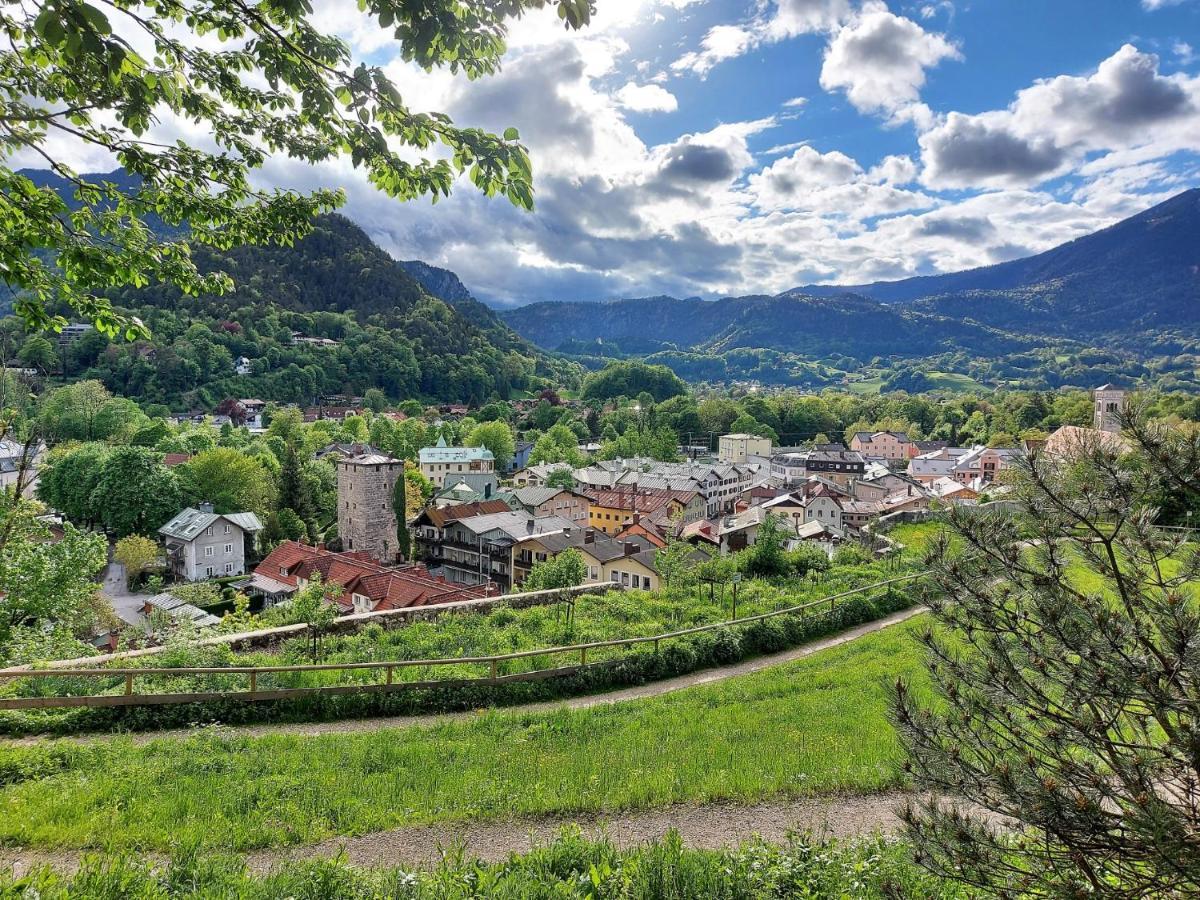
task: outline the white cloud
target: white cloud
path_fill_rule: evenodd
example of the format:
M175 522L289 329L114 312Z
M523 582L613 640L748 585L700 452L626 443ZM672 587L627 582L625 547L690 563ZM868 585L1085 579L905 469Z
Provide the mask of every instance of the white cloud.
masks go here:
M1154 11L1171 6L1179 5L1187 0L1141 0L1142 7L1148 11Z
M1138 152L1145 158L1161 157L1177 151L1195 148L1195 135L1200 132L1200 77L1160 74L1158 58L1127 44L1106 60L1090 76L1062 76L1041 81L1021 91L1007 109L974 115L950 113L943 121L920 137L924 184L942 188L1034 185L1072 169L1089 154Z
M1173 53L1182 65L1189 65L1197 58L1195 50L1191 44L1182 40L1176 40L1172 46Z
M826 51L820 77L822 87L830 91L843 90L852 104L861 112L893 114L917 102L926 80L926 70L945 60L957 60L963 58L957 48L941 35L928 33L913 21L893 14L882 4L873 3L858 17L837 32Z
M615 94L617 101L625 108L637 112L668 112L675 111L678 107L677 97L658 84L638 85L633 82L628 82Z
M799 109L807 105L808 99L802 96L796 96L785 101L782 105L786 108Z
M675 72L691 71L702 76L719 63L725 60L738 57L758 43L758 37L751 31L740 26L725 25L711 27L702 40L700 49L686 53L670 65Z

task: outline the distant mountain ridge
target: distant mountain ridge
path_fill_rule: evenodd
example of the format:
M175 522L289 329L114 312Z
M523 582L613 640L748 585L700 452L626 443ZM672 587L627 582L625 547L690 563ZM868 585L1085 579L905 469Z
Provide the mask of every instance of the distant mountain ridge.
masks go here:
M891 304L912 304L914 308L949 316L966 317L1001 328L1015 328L1053 334L1099 336L1121 330L1171 329L1200 326L1200 189L1191 189L1107 228L1027 258L961 272L852 286L807 285L794 290L801 294L832 297L854 294Z
M612 341L629 353L650 353L665 349L717 352L751 347L814 355L838 353L864 360L876 355L915 356L958 350L985 356L1058 340L1135 348L1169 341L1194 343L1200 336L1200 190L1193 189L1106 229L1029 258L964 272L855 286L805 286L774 296L751 295L708 302L661 298L655 302L624 300L598 304L549 301L501 312L501 318L524 336L551 350L572 342Z

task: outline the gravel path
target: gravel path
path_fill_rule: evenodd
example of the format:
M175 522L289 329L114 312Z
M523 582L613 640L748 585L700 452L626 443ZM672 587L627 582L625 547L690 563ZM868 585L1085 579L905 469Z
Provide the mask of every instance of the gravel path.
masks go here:
M830 637L777 653L756 657L730 666L705 670L606 693L483 710L305 723L274 723L238 726L219 726L224 734L250 737L277 734L316 736L326 734L363 732L466 720L491 710L519 715L565 709L581 709L654 697L701 685L718 682L805 658L819 652L834 648L909 620L927 611L926 607L915 607L856 627ZM167 729L133 734L133 742L140 743L167 738L183 738L195 733L198 729ZM18 745L35 743L53 739L44 735L23 738L0 740L0 744ZM62 740L84 741L111 740L116 734L75 735Z
M355 837L341 837L299 847L250 852L245 858L251 871L266 872L286 861L343 856L352 865L366 867L398 866L426 867L436 863L442 852L462 848L465 857L494 862L551 842L561 828L577 823L587 837L605 836L620 847L632 847L664 836L671 828L678 831L687 847L713 849L737 845L758 835L769 842L783 842L791 831L808 831L828 837L847 838L897 830L900 824L896 812L905 795L897 792L864 796L835 796L811 799L773 801L747 805L728 803L698 805L680 804L658 809L629 813L406 827ZM75 872L84 854L75 850L30 850L0 847L0 868L19 876L38 866L48 866L61 872ZM140 853L138 857L162 865L164 856Z

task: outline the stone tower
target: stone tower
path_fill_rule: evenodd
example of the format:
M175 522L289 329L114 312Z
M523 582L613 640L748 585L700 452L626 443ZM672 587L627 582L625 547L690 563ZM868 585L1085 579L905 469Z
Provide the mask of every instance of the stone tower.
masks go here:
M347 456L338 461L338 533L345 551L365 552L375 559L385 563L393 562L397 552L397 520L393 505L393 493L397 479L403 476L404 462L379 453L367 453Z
M1111 433L1117 433L1121 432L1120 414L1125 410L1127 391L1107 384L1093 390L1094 410L1094 427L1098 430Z

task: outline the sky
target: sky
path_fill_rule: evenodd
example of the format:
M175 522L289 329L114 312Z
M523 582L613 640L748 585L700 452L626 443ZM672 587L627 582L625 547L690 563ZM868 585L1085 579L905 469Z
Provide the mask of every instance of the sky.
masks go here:
M442 72L424 73L400 61L387 33L355 14L350 0L316 0L318 22L347 39L357 57L386 68L413 109L446 111L459 125L519 129L534 162L535 211L482 197L464 180L449 200L402 203L375 191L346 161L314 167L284 159L271 161L258 177L259 183L292 188L341 185L350 198L343 211L398 259L418 258L455 271L478 298L497 305L659 295L711 297L778 292L809 283L857 283L958 270L1030 255L1113 223L1200 183L1200 0L598 0L595 22L583 32L564 31L551 10L514 22L501 73L472 82Z

